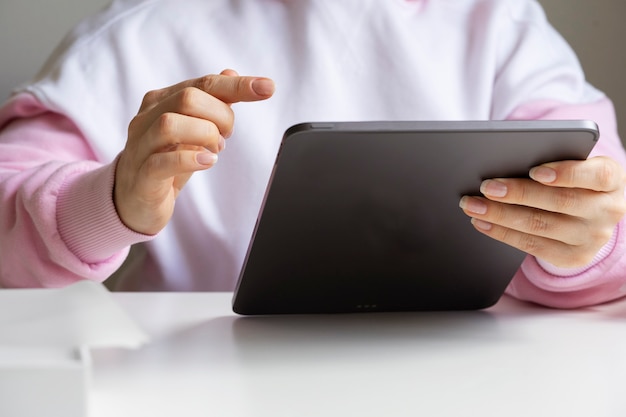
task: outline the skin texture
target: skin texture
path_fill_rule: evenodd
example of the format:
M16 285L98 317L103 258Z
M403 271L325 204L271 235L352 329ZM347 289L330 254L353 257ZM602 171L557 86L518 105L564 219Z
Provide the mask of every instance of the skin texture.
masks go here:
M482 197L463 196L459 205L470 218L475 228L482 233L533 255L558 267L567 268L581 267L589 263L611 237L615 227L626 212L624 193L626 185L626 174L621 166L610 158L599 156L583 161L562 161L545 164L530 170L530 179L494 179L484 181L481 186Z
M265 100L274 93L274 84L272 80L260 77L242 77L232 70L225 70L220 74L193 79L159 90L146 93L138 113L129 125L127 142L119 158L116 168L114 198L116 209L123 223L132 230L148 235L155 235L167 224L173 213L175 200L181 190L194 172L209 169L217 162L217 155L225 147L225 140L233 131L234 113L230 105L237 102Z

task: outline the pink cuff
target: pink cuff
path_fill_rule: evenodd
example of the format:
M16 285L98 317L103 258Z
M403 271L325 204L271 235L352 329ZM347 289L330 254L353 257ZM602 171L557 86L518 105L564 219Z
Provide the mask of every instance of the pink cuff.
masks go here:
M133 244L149 240L154 237L135 232L125 226L121 221L116 211L113 200L113 190L116 161L95 170L87 172L79 172L69 176L59 191L57 202L57 218L59 233L69 250L77 256L81 261L89 264L98 263L106 260L121 250Z

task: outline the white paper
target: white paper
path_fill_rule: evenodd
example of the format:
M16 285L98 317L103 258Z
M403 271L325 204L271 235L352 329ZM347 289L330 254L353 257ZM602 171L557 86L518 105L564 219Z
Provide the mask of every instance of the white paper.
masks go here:
M147 342L147 336L114 301L105 287L100 284L89 281L82 281L62 289L8 289L0 290L0 357L3 349L8 350L17 347L43 347L77 349L77 348L114 347L135 348Z
M88 393L90 385L90 349L101 347L137 348L148 340L146 335L114 301L104 286L90 281L83 281L62 289L0 289L0 416L15 416L86 417L88 408Z

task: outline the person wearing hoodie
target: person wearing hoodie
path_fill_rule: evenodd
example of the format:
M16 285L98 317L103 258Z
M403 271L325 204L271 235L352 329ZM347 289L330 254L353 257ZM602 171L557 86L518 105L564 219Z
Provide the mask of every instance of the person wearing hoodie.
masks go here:
M284 130L297 122L316 120L497 120L592 119L600 126L601 138L586 161L556 161L530 169L529 179L502 178L483 181L480 196L464 196L458 203L477 231L529 253L506 291L514 297L554 307L571 308L606 302L626 295L625 177L626 156L618 134L611 99L588 83L574 52L550 24L536 0L416 0L356 1L216 0L212 1L116 0L104 11L80 23L54 52L36 78L17 89L0 110L0 287L60 287L85 279L103 282L116 273L116 287L123 290L233 291ZM132 247L144 249L133 257L134 266L120 269Z

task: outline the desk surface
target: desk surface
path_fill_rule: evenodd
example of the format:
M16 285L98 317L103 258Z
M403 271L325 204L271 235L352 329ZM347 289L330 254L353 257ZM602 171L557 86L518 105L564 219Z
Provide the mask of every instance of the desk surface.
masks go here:
M152 342L137 350L105 349L93 351L93 383L90 401L90 417L119 416L256 416L395 416L569 416L626 416L626 301L575 311L551 310L504 298L495 306L482 312L398 313L286 317L237 317L230 310L231 293L118 293L113 296L152 337Z

